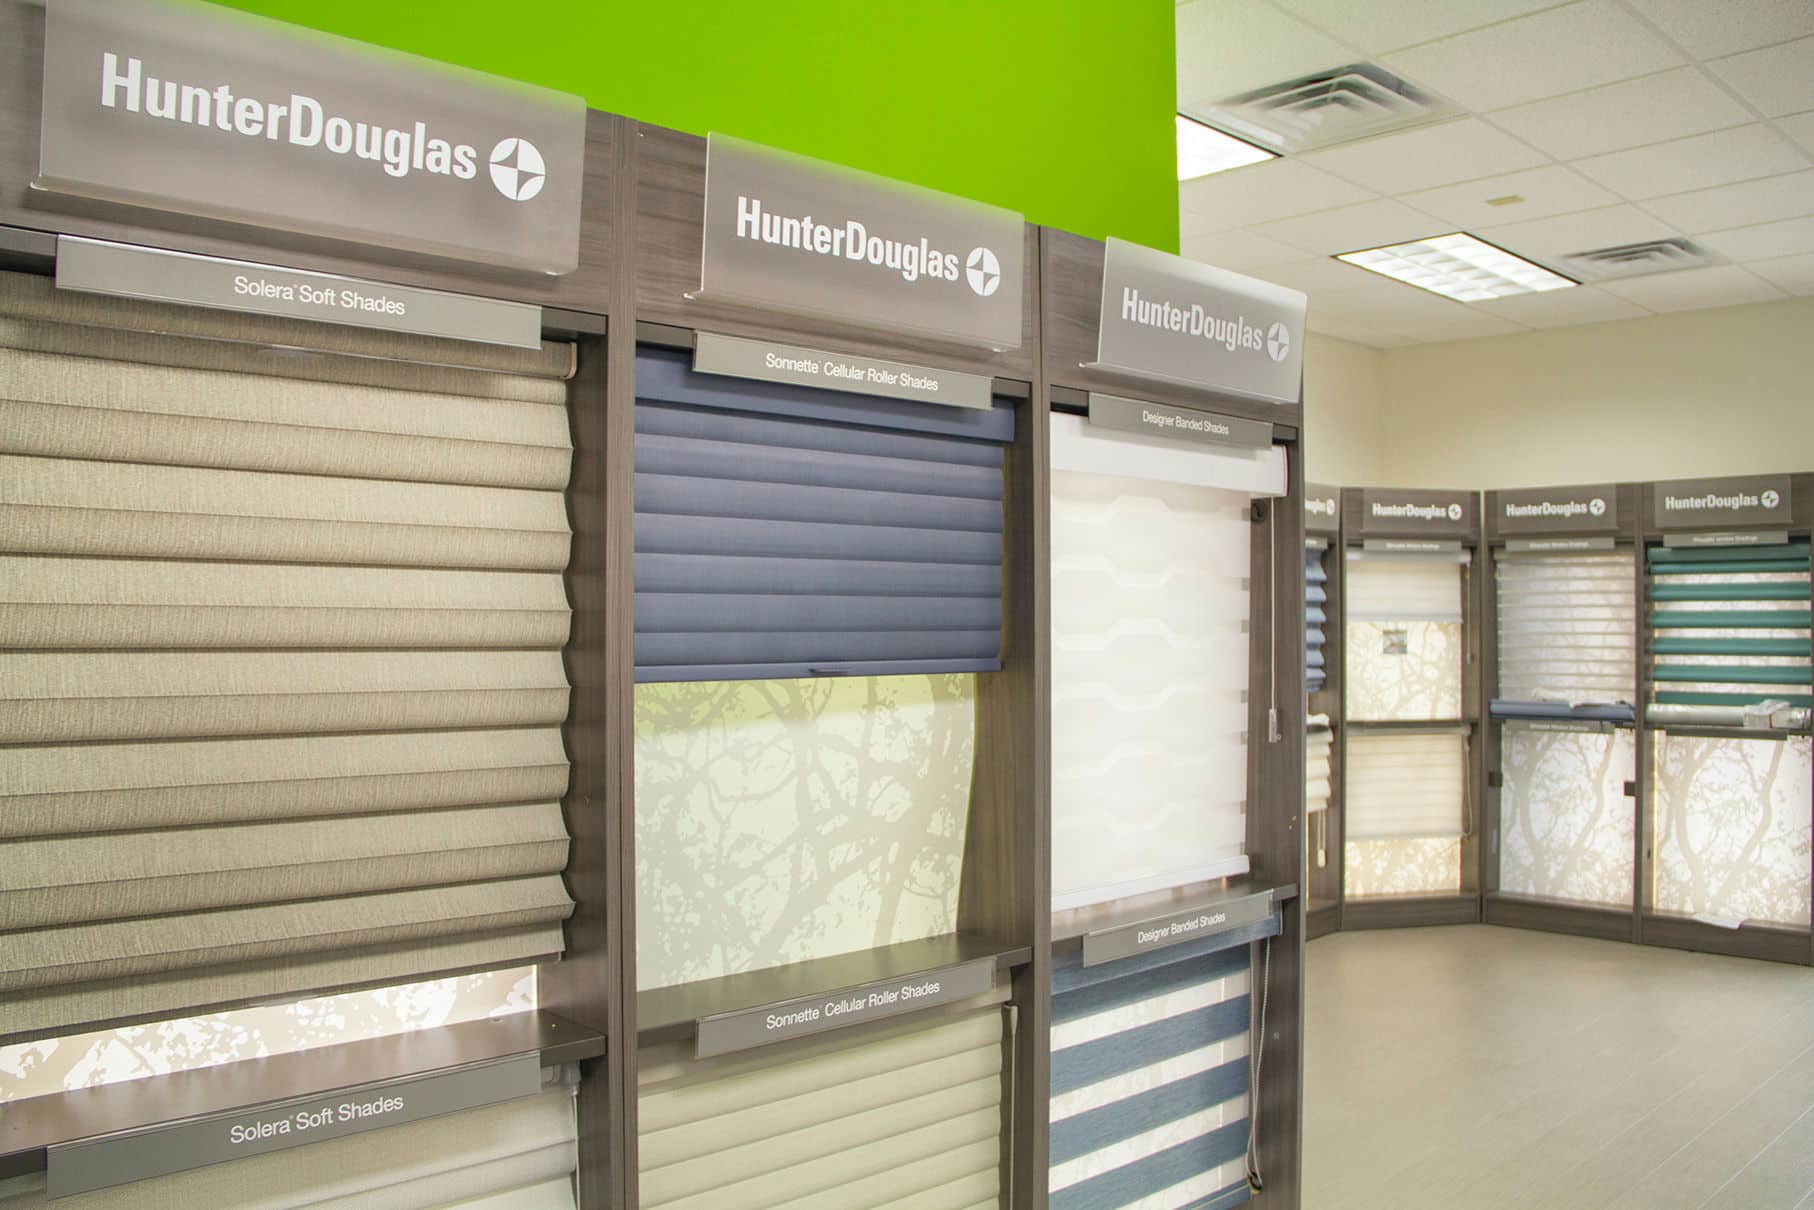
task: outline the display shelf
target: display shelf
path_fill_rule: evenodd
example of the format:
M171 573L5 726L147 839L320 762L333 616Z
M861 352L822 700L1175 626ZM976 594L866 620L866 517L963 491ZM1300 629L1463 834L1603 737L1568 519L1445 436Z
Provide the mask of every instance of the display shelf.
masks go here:
M775 1004L879 981L909 976L984 959L993 959L999 971L1010 970L1031 961L1031 948L1007 946L981 934L953 933L835 956L638 992L637 1003L638 1040L644 1046L692 1037L701 1018Z
M1646 911L1641 914L1641 936L1646 944L1710 953L1808 965L1814 958L1814 941L1808 929L1796 929L1779 926L1746 924L1736 929L1728 929L1676 914Z
M1474 923L1480 920L1480 896L1473 894L1449 895L1428 895L1409 894L1348 898L1342 906L1343 928L1385 928Z
M1299 897L1298 885L1245 878L1236 878L1182 886L1068 910L1053 914L1052 941L1055 953L1065 953L1082 946L1084 936L1200 910L1212 910L1259 899L1267 899L1270 911Z
M0 1114L0 1178L43 1168L48 1147L100 1136L227 1113L237 1114L294 1098L335 1093L384 1082L430 1076L493 1061L535 1053L543 1066L583 1062L605 1054L606 1036L548 1011L530 1011L347 1043L53 1094L8 1104Z

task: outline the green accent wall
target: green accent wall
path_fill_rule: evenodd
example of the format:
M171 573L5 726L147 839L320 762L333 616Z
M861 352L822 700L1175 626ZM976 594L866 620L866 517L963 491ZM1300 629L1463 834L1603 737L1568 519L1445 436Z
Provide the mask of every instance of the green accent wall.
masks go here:
M1174 16L1172 0L646 0L439 0L226 0L233 7L585 96L592 107L695 133L717 130L1018 210L1032 220L1097 238L1114 235L1173 252L1179 247L1174 138Z

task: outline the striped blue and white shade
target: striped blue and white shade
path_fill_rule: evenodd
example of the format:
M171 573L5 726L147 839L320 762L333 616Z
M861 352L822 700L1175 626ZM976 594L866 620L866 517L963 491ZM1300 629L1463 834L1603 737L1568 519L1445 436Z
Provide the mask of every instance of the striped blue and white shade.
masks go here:
M1200 941L1085 968L1076 955L1058 963L1053 978L1049 1194L1051 1210L1171 1210L1234 1206L1249 1200L1245 1160L1248 1138L1252 963L1250 942L1278 933L1276 915L1258 924Z

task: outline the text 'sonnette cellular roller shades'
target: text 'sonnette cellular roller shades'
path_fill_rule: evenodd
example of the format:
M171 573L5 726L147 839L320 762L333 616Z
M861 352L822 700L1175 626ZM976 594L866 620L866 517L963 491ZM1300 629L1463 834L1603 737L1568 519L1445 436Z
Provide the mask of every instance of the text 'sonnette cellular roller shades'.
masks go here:
M1084 968L1075 956L1058 962L1053 972L1049 1198L1053 1210L1232 1206L1246 1201L1253 976L1250 943L1278 933L1279 919L1275 914L1256 924L1207 939Z
M1305 604L1306 686L1308 692L1316 692L1324 687L1327 671L1325 656L1328 596L1327 547L1319 543L1305 547Z
M639 681L740 680L834 674L863 675L991 671L1000 667L1005 445L1013 440L1013 407L972 410L696 373L686 352L646 349L638 355L635 466L635 669Z
M51 1201L45 1199L43 1174L0 1181L0 1210L386 1210L574 1210L578 1152L574 1097L570 1088L556 1087L537 1095L486 1107L250 1157Z
M56 293L42 278L0 275L0 802L0 995L10 1035L80 1030L87 1023L531 961L561 953L568 840L560 809L569 771L560 731L569 697L561 656L570 620L563 580L571 538L563 499L571 458L565 402L572 347L525 352Z
M1284 461L1271 450L1251 454L1167 443L1160 439L1090 426L1078 416L1051 417L1053 744L1052 875L1054 908L1060 910L1182 884L1246 872L1246 805L1252 497L1283 491Z
M1558 714L1577 704L1635 703L1636 627L1634 555L1628 550L1588 554L1501 553L1496 560L1498 632L1498 702L1541 703L1558 707Z
M1799 542L1773 546L1718 548L1649 548L1647 555L1652 703L1673 710L1688 708L1737 715L1767 700L1805 709L1814 704L1810 667L1810 545Z
M1343 584L1345 714L1348 721L1428 721L1461 717L1462 704L1463 628L1463 568L1468 554L1377 553L1349 548Z
M697 1062L679 1046L645 1048L638 1069L639 1183L643 1210L903 1210L910 1207L981 1210L1000 1204L1003 1139L1004 987L962 1008L939 1010Z

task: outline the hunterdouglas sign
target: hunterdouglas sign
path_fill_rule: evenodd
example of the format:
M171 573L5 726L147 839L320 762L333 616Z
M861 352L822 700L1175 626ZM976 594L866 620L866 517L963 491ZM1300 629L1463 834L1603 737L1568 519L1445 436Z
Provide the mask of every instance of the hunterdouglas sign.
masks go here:
M1300 401L1306 299L1300 292L1112 238L1105 243L1097 369L1188 385L1239 397L1292 404Z
M1617 492L1613 485L1499 491L1492 494L1492 524L1497 535L1514 536L1563 533L1611 533L1618 529Z
M39 173L34 188L535 272L562 274L576 269L586 112L581 99L187 0L124 4L114 0L49 0L46 17Z
M1476 520L1476 507L1471 494L1430 490L1384 490L1367 489L1362 492L1362 512L1359 531L1362 536L1469 537Z
M1340 489L1327 485L1307 482L1304 487L1304 528L1312 534L1330 535L1337 533L1340 526Z
M714 133L708 139L700 297L727 299L855 321L883 328L913 330L1000 350L1016 348L1022 343L1025 233L1021 214Z
M1653 486L1653 515L1658 529L1713 528L1737 526L1788 526L1792 516L1791 478L1787 475L1687 480L1659 483Z

